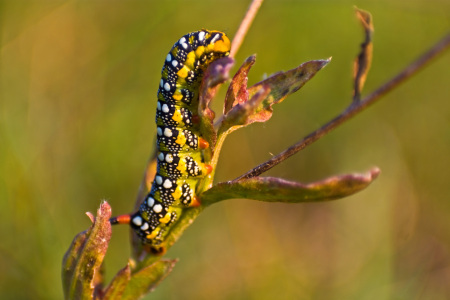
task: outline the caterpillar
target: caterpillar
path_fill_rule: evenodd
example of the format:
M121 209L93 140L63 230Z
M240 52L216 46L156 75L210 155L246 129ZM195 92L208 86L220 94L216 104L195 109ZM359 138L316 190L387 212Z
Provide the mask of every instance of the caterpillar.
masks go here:
M161 78L157 95L156 122L157 129L156 146L158 151L157 156L157 171L150 191L142 202L138 211L130 215L123 215L111 219L111 224L118 224L129 223L145 245L149 245L151 249L158 249L164 241L172 226L177 222L184 209L200 205L196 193L196 187L200 179L212 171L212 167L204 161L203 150L209 147L208 142L201 137L198 114L199 88L204 72L210 63L219 58L229 55L230 47L230 41L224 33L219 31L200 30L183 35L173 46L167 55L161 73Z

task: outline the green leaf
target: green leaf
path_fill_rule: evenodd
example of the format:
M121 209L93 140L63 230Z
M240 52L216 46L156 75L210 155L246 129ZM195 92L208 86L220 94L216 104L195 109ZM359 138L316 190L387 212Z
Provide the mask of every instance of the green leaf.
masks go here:
M203 205L209 205L223 200L237 198L243 198L269 202L284 202L289 203L314 202L334 200L348 196L364 189L377 177L380 172L378 168L374 168L365 174L350 174L331 177L324 180L312 183L306 184L285 180L280 178L266 177L256 177L242 180L219 183L200 195L201 200Z
M129 282L131 277L131 273L130 264L128 263L125 267L118 272L109 285L105 291L104 295L102 299L103 300L108 300L121 299L122 296Z
M131 275L131 278L125 290L121 299L125 300L129 299L130 300L138 299L142 297L153 290L172 270L177 261L176 259L174 260L160 260L148 266L138 270L137 272Z
M66 299L92 299L94 295L94 290L101 285L102 277L101 279L100 268L107 250L111 235L111 226L109 220L111 216L111 208L107 202L103 202L98 210L95 220L89 215L94 224L88 230L77 235L63 258L62 273L63 290Z
M74 239L70 247L64 256L63 260L62 279L63 289L66 300L69 298L70 291L72 284L72 280L74 271L79 258L79 254L81 250L85 243L88 233L86 232L80 232Z

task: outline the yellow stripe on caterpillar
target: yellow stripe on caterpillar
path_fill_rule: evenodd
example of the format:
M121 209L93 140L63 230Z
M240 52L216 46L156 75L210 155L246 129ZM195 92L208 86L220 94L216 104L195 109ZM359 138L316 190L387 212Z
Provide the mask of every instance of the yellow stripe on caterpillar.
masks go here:
M159 219L160 222L166 224L169 222L170 222L171 218L171 213L169 212L168 211L164 217Z
M186 65L178 71L177 74L180 77L177 79L183 78L183 79L187 77L189 73L190 70Z
M197 58L200 58L205 52L205 48L204 46L200 46L195 50L195 54Z
M184 63L185 68L186 66L191 70L195 68L195 63L197 59L195 53L195 51L192 51L187 54L187 57Z

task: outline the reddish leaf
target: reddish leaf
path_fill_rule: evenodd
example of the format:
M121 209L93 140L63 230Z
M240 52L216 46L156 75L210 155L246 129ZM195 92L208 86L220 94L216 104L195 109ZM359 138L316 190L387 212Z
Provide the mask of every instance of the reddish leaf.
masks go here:
M66 299L91 299L94 293L94 289L100 284L99 279L100 267L107 250L111 235L111 226L109 220L111 216L111 208L107 202L103 202L97 212L97 215L93 224L90 229L77 235L74 239L70 247L63 258L62 273L63 288Z
M201 85L200 89L199 100L199 113L201 117L208 117L211 121L214 119L214 115L209 108L210 102L215 95L217 85L225 82L229 77L229 72L235 61L230 57L223 57L211 63L205 72Z
M233 129L236 129L240 126L244 126L250 123L249 120L254 113L269 94L271 90L268 86L263 86L258 92L254 94L252 98L248 101L236 104L224 117L222 121L220 131L225 131L232 127L237 127Z
M248 57L239 69L233 78L230 84L225 98L224 109L223 113L226 114L229 112L232 107L240 103L246 102L249 98L247 89L248 75L249 72L256 60L256 55L251 55L253 56Z

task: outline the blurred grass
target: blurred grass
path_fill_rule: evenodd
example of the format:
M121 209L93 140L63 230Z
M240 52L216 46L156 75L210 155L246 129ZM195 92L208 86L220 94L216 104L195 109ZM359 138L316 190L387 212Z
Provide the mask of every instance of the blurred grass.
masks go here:
M116 214L131 210L148 155L153 147L155 96L164 57L177 38L190 31L206 28L223 30L233 36L248 4L243 1L36 1L0 1L0 237L0 295L2 299L61 299L60 268L62 257L75 234L90 226L84 211L95 211L102 199L108 199ZM367 191L333 203L301 205L272 204L234 200L218 204L204 212L167 256L181 258L174 271L155 293L154 298L162 299L450 299L450 184L450 91L448 86L450 57L447 53L437 61L364 113L280 166L270 171L270 175L307 182L337 173L366 170L373 165L379 166L383 173ZM258 53L257 62L251 73L250 83L258 82L265 74L290 69L307 60L333 56L333 62L298 93L275 108L274 117L266 124L256 124L233 134L226 143L217 174L220 181L236 177L291 144L335 115L350 102L352 61L362 40L362 32L353 14L353 5L371 11L375 21L374 60L364 91L369 92L393 75L446 33L450 27L450 2L441 0L389 1L276 1L266 0L237 58L238 64L250 54ZM124 264L128 256L128 227L116 227L106 261L108 279Z

